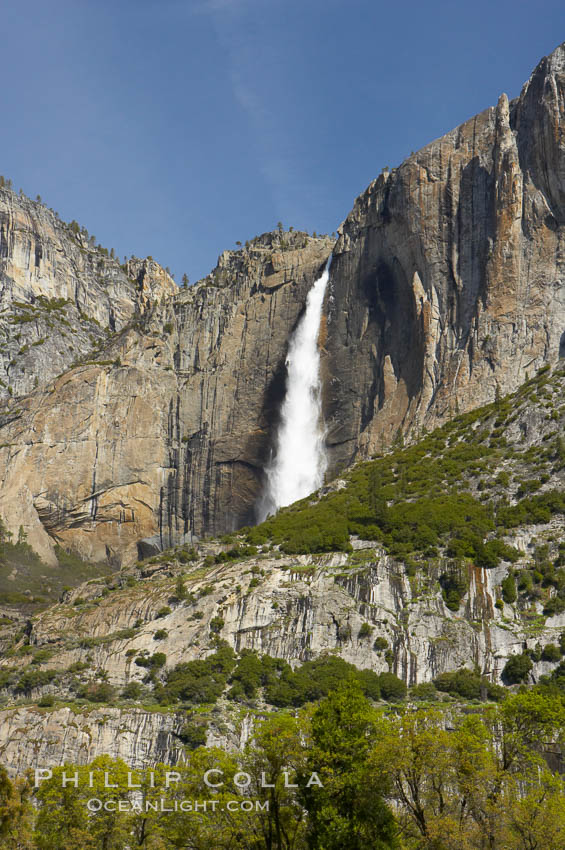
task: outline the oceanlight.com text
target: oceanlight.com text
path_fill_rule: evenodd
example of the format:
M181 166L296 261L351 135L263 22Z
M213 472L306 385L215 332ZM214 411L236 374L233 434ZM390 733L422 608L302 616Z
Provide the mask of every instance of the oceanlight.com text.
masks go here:
M269 811L269 801L251 800L250 799L221 801L217 800L169 800L165 798L160 798L156 800L146 800L140 801L124 799L103 801L98 798L92 798L87 801L86 806L90 812L98 812L102 810L109 812L135 812L139 813L152 811L162 813L171 812L208 812L227 811L260 812Z

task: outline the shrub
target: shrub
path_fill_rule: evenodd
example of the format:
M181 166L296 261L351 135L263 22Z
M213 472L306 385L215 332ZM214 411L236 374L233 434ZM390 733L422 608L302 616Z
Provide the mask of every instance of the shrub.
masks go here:
M240 546L234 547L226 551L216 554L214 559L215 563L224 563L229 561L251 556L257 554L257 549L255 545L244 545ZM259 571L259 568L255 568L256 571Z
M389 672L380 673L379 681L382 698L391 702L397 702L405 699L407 692L407 687L405 683L393 673Z
M512 604L516 601L517 597L516 583L513 573L509 573L502 581L501 584L502 596L505 603Z
M210 632L214 634L220 633L225 623L224 619L220 616L216 616L210 620Z
M67 669L67 673L73 673L81 672L87 669L91 666L86 662L77 661L70 665Z
M561 648L553 644L548 644L544 646L541 655L541 660L551 662L556 662L560 660L562 655Z
M270 671L266 681L265 697L268 702L279 707L300 706L327 696L330 691L335 690L342 681L348 678L356 679L366 695L375 700L380 698L382 677L370 670L360 670L337 656L323 656L304 664L294 672L287 663L278 659L271 660L279 667Z
M165 629L158 629L153 635L153 639L156 640L163 640L167 638L168 636L168 631Z
M180 576L176 579L175 590L175 596L180 602L186 599L188 594L185 583L182 577Z
M120 630L113 635L117 639L122 639L124 640L133 638L137 635L136 629L132 628L129 628Z
M468 668L461 668L456 671L445 672L437 676L434 680L434 684L437 690L443 692L457 695L466 700L480 699L482 690L486 690L486 694L489 699L498 700L505 693L503 689L484 678L476 671L469 670Z
M541 690L543 690L549 687L552 691L556 690L562 694L565 694L565 661L561 661L561 663L552 671L550 676L541 676L537 687Z
M529 654L525 652L524 653L512 655L508 660L502 672L502 680L508 684L517 684L526 680L533 666L532 661Z
M263 659L258 656L254 653L244 650L240 659L230 679L232 687L227 696L231 699L236 699L241 697L252 698L254 697L260 685L265 683L268 678L264 669Z
M113 701L114 695L114 689L108 682L102 682L98 683L91 683L79 689L79 696L83 697L93 702L102 703L109 703Z
M486 568L492 568L496 567L501 559L509 561L513 563L519 559L521 553L516 549L506 544L501 539L494 539L484 543L478 541L475 545L475 562L478 566Z
M302 501L267 520L262 527L248 535L248 541L253 543L262 542L265 536L272 536L273 541L281 544L281 551L290 554L304 554L329 551L351 551L346 512L328 506L326 501L322 501L310 507Z
M363 691L366 696L375 701L380 700L382 695L381 688L381 677L373 671L369 669L357 670L356 677L361 686Z
M467 591L468 583L465 569L459 566L455 565L450 570L442 573L439 579L439 582L442 589L442 595L447 606L450 610L457 611L460 607L463 596Z
M123 688L121 696L125 699L138 700L142 693L142 687L139 682L134 681L130 682Z
M545 604L543 610L543 614L548 617L552 617L562 613L565 611L565 599L560 596L556 595L549 598Z
M8 687L13 683L14 679L17 674L16 670L12 668L0 668L0 689L4 689Z
M414 686L410 690L410 698L417 701L435 701L438 697L438 693L436 688L432 682L424 682Z
M206 742L206 725L198 724L188 721L183 726L179 733L179 738L188 749L193 750L201 746L205 746Z
M194 704L209 703L214 703L223 691L229 675L235 665L235 652L226 644L222 644L216 652L205 659L181 663L168 672L164 686L156 687L156 691L159 701L166 702L186 701Z
M147 668L151 670L158 670L166 664L166 654L162 652L157 652L149 656L140 656L135 659L135 665Z
M379 652L388 649L389 645L387 640L380 636L375 639L373 645L373 649Z
M176 556L178 560L181 564L189 563L197 560L198 558L197 552L193 548L189 550L183 549L178 552Z
M39 650L35 652L32 662L35 665L39 665L49 660L53 655L53 650L48 649L44 648Z
M373 631L374 627L365 621L361 626L358 633L358 639L362 639L370 637Z
M27 669L19 678L14 689L16 694L21 693L29 696L33 690L43 687L51 682L55 679L56 675L55 671L49 670L31 670Z
M162 618L168 616L171 612L172 609L168 606L162 606L158 611L156 615L156 618Z

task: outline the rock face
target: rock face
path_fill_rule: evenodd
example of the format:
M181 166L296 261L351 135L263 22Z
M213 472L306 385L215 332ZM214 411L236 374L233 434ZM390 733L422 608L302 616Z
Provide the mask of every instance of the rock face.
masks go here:
M70 607L68 603L54 607L34 619L29 641L37 648L49 648L56 651L45 667L60 670L85 661L95 670L104 670L110 683L119 689L131 681L141 682L147 670L134 664L129 650L150 654L157 649L166 655L168 667L209 654L212 646L210 623L216 616L224 620L220 635L237 651L248 649L287 660L294 666L328 653L336 654L358 667L383 672L391 670L410 686L431 680L443 672L474 663L497 682L509 656L540 643L557 643L565 625L565 613L547 619L543 632L533 633L524 614L515 606L496 607L497 589L508 572L508 564L492 569L469 567L468 590L457 613L447 608L437 581L445 563L410 581L406 568L370 545L361 564L346 554L249 559L238 565L222 565L206 570L196 569L194 581L188 573L187 586L195 598L186 603L173 601L175 581L168 577L174 570L140 580L137 586L114 591L106 598L101 597L105 584L78 587L68 601L91 599L85 610ZM386 640L391 656L373 648L376 636ZM526 552L538 528L522 531ZM539 661L534 676L551 671L552 665ZM253 568L264 571L258 587L253 586ZM359 636L363 622L371 625L371 634ZM167 635L156 644L153 634L163 628ZM120 636L138 622L135 636ZM166 615L157 616L167 603L173 609ZM86 634L94 639L92 647L80 638Z
M254 521L254 511L284 389L284 361L290 335L303 308L306 294L333 248L330 239L280 232L263 235L237 252L224 252L214 272L194 288L176 293L166 273L149 261L130 261L123 269L39 205L4 190L0 196L0 247L4 309L0 316L6 407L0 420L0 515L14 534L22 524L35 548L52 563L55 540L85 557L119 564L195 535L223 532ZM330 473L391 443L398 431L412 434L516 388L529 373L565 354L565 153L564 130L565 47L540 62L518 99L509 104L504 94L497 104L407 159L399 168L383 173L354 204L336 243L320 342L323 351L324 413L328 427ZM78 359L83 363L56 377Z
M411 156L397 168L380 175L359 198L341 228L332 266L332 296L328 317L325 408L334 470L358 454L369 454L389 443L398 430L417 432L461 411L492 400L498 388L502 394L512 390L542 365L565 354L565 43L539 64L515 102L502 95L497 104Z
M291 555L271 541L245 546L246 535L232 535L229 541L199 541L195 549L180 548L65 591L60 602L30 617L26 623L3 618L0 636L0 756L17 768L53 765L66 759L83 763L106 751L134 766L148 766L160 760L178 762L191 729L208 723L207 744L240 748L252 731L253 718L267 710L268 690L240 702L224 690L214 708L173 702L172 713L163 709L169 697L161 690L170 671L188 661L206 659L224 640L237 654L250 651L284 659L294 667L313 659L338 656L361 669L394 673L410 686L432 681L441 673L472 666L493 683L508 679L507 660L528 651L532 664L527 683L554 672L562 657L565 616L562 588L564 506L548 509L565 485L565 447L561 436L565 420L565 369L545 370L508 400L479 410L421 442L421 463L437 463L444 471L446 492L485 501L496 515L526 493L534 494L505 530L499 527L500 556L480 568L476 558L454 556L447 541L431 550L425 537L408 559L393 558L380 543L350 536L351 551ZM363 470L359 467L330 486L354 497L352 485ZM49 713L28 704L49 694L58 703ZM393 466L400 470L418 446L393 453ZM120 700L121 706L93 707L92 699ZM106 694L94 693L101 682L106 682ZM481 459L478 467L468 462L469 456Z
M122 759L132 769L144 770L161 763L173 765L185 762L189 756L182 739L182 729L187 719L183 711L173 712L146 711L138 708L123 709L107 706L79 711L64 707L49 711L34 706L0 710L0 763L5 766L10 776L23 776L27 770L43 769L66 764L87 764L100 755ZM210 724L207 733L207 746L241 750L250 737L254 719L249 713L240 718L231 717L230 707L225 700L222 709L215 712L222 718Z
M36 708L19 708L2 712L0 726L0 761L7 766L11 775L22 776L29 769L41 769L69 763L84 764L103 754L122 759L133 769L142 768L162 762L175 764L183 749L178 736L183 724L183 715L146 712L138 709L124 710L108 707L80 713L65 707L48 713Z
M312 239L303 234L267 234L239 253L224 252L214 273L197 286L157 302L155 297L167 284L153 269L130 263L127 268L137 278L142 299L134 313L137 320L112 337L94 356L29 395L13 401L5 413L0 452L0 512L13 534L23 525L29 541L45 560L54 563L54 541L92 560L131 561L137 558L139 541L149 539L149 546L165 547L196 533L224 531L254 520L254 504L259 494L274 422L284 387L284 360L288 338L302 310L307 291L332 250L329 239Z
M170 276L151 260L132 260L121 266L102 249L94 247L93 240L74 223L69 226L44 206L6 188L0 188L0 400L29 393L37 385L46 383L125 326L136 315L141 315L150 304L162 297L174 294L177 288Z
M105 596L106 585L89 583L74 590L64 604L48 610L33 621L29 637L35 650L51 650L54 656L41 667L56 671L87 668L80 676L87 682L104 670L105 679L119 691L129 682L142 682L146 669L135 664L132 655L165 653L167 670L179 663L205 657L215 649L209 624L217 617L223 622L219 635L237 651L248 649L286 659L294 666L325 654L338 655L358 667L380 672L391 670L409 685L427 681L445 671L474 665L492 681L497 681L509 656L548 643L557 643L565 625L565 613L548 619L542 628L533 629L531 618L515 605L496 606L499 585L508 572L505 565L489 570L470 567L469 588L457 613L447 609L437 583L438 571L410 578L405 567L360 541L353 544L372 548L362 550L365 561L356 567L357 550L351 557L344 554L248 559L239 564L222 565L203 571L200 564L184 578L192 598L185 602L173 599L179 564L160 566L153 575L137 573L137 586L124 585ZM186 712L149 712L139 708L110 707L73 709L65 706L45 711L34 707L20 706L0 710L0 761L21 775L29 767L49 767L66 761L84 764L103 753L124 759L132 768L146 768L160 761L173 764L185 757L181 731L187 719ZM248 738L257 707L246 709L223 698L208 717L207 745L231 749L242 747ZM52 692L60 699L75 698L62 681L33 690L32 698ZM521 529L521 545L532 552L542 528ZM554 669L555 663L536 661L532 681ZM22 656L4 661L2 668L19 664L21 669L36 669ZM250 585L256 569L263 571L259 586ZM167 635L156 642L154 635L159 628ZM385 642L376 650L375 637ZM170 613L159 613L168 602Z

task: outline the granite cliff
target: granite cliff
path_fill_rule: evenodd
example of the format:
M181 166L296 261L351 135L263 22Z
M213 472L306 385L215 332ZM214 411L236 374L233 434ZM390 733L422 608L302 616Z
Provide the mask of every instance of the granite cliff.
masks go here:
M359 464L317 497L285 511L291 519L328 497L345 495L354 513L359 510L354 481L363 469L388 465L395 471L413 463L413 482L423 473L429 496L404 492L401 473L393 489L418 517L419 500L432 498L437 482L453 497L465 492L468 513L506 517L486 535L494 547L488 560L455 556L449 537L433 548L426 530L405 558L391 553L389 542L350 535L347 550L295 554L269 537L269 524L242 534L173 549L65 592L60 602L24 620L0 623L0 759L15 771L70 761L84 763L105 752L122 757L134 768L184 758L189 739L186 726L204 730L207 744L237 749L249 738L255 717L273 709L257 675L255 691L230 696L228 676L212 698L207 691L213 670L179 698L170 685L193 662L205 664L222 645L244 660L269 656L298 668L306 662L342 660L373 674L392 674L410 688L409 697L433 699L451 699L442 692L441 676L465 667L485 686L532 684L559 671L565 648L565 502L562 496L565 477L565 369L543 370L512 396L455 420L412 446L397 449L368 464ZM510 676L508 664L514 656L527 665L518 678ZM433 462L440 470L431 477L425 472ZM253 534L265 542L249 547Z
M143 315L148 305L178 291L169 274L151 259L141 260L133 258L122 265L74 222L69 225L39 202L17 194L5 187L0 188L0 402L27 394L39 385L47 383L78 360L105 343L135 317Z
M400 431L411 435L516 388L529 374L564 355L565 285L563 281L565 44L540 62L516 101L506 98L382 175L360 196L340 229L338 243L293 232L264 234L238 251L223 253L214 272L190 290L175 292L164 272L139 260L123 269L66 228L41 206L6 192L2 193L2 286L4 295L6 403L0 425L0 514L14 535L21 525L44 560L55 564L54 542L91 560L130 564L136 557L206 533L221 533L252 522L284 385L284 362L288 341L310 287L333 248L331 279L321 337L330 474L390 444Z
M45 300L48 316L61 314L64 328L52 327L51 342L35 346L43 304L31 285L26 291L28 302L17 302L18 313L9 312L8 326L27 329L22 358L35 357L22 365L21 372L38 387L30 393L16 397L18 386L14 380L2 419L0 514L15 535L22 525L29 541L46 561L55 564L54 542L73 549L86 559L114 563L135 560L139 551L159 549L192 534L230 529L254 520L253 506L259 487L283 384L285 345L303 306L306 293L332 250L328 238L315 239L299 233L260 236L241 252L224 252L212 274L198 285L181 291L150 261L130 261L125 268L138 282L136 287L115 263L109 263L119 282L131 284L118 321L99 314L101 340L87 335L80 349L82 308ZM53 345L61 345L61 337L70 337L79 354L75 364L51 381L43 381L43 367ZM112 287L93 286L92 298L112 303ZM7 264L6 277L14 291L15 271ZM69 236L61 252L71 254L75 240Z
M334 469L360 454L366 455L391 442L398 430L414 433L511 390L541 366L565 356L565 48L564 43L538 65L517 99L509 103L504 93L498 103L412 155L397 168L382 173L357 200L341 228L332 263L332 298L328 311L326 374L326 411Z

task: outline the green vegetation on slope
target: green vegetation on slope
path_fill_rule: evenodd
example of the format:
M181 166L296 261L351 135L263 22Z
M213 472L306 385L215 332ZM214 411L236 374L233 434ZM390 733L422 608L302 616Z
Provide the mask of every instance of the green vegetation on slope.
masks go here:
M34 612L59 599L63 591L94 577L110 575L113 569L107 564L92 564L83 561L77 556L69 553L60 547L55 547L59 566L53 567L46 565L28 543L22 527L15 543L0 517L0 604L11 607L26 614Z
M251 650L243 650L238 658L233 650L224 641L217 641L217 651L205 659L180 663L167 672L164 683L159 682L152 671L146 676L146 682L155 681L154 694L161 704L181 703L185 704L201 704L214 703L222 695L227 684L231 685L227 693L228 698L235 701L247 701L255 698L262 687L266 702L278 707L302 706L308 702L314 702L325 696L346 678L351 678L358 682L366 696L374 700L384 699L394 701L405 699L407 690L405 684L392 673L377 674L370 670L360 670L336 656L324 656L303 664L295 672L285 660L265 655L260 656Z
M552 376L547 367L523 386L519 392L465 415L457 417L410 447L398 448L379 458L358 465L345 476L346 487L319 498L311 497L282 510L275 516L247 532L248 543L257 544L273 541L286 553L308 553L350 549L349 534L380 542L396 558L436 557L440 551L454 558L471 558L478 566L493 567L502 559L513 562L520 554L500 539L505 532L526 523L547 523L553 515L565 513L565 493L562 488L535 492L565 467L565 441L562 434L565 409L563 402L564 370L558 370ZM510 445L503 433L527 406L542 405L552 409L546 416L555 425L540 446L523 448L519 445Z

